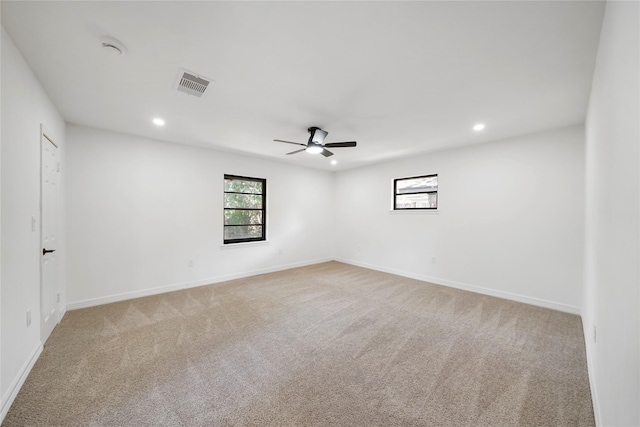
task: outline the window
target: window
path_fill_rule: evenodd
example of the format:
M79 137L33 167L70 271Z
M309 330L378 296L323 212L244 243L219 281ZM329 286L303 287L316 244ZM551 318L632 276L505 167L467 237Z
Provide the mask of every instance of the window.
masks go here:
M394 210L427 209L437 209L438 187L438 177L436 173L435 175L429 175L405 178L394 179Z
M224 244L259 241L266 241L266 179L245 177L229 175L224 175Z

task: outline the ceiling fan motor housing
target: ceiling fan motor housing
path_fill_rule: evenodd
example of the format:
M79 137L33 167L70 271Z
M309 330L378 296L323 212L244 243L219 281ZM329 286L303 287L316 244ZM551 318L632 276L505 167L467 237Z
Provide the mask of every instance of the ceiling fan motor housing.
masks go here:
M320 127L309 127L308 130L310 134L309 143L310 144L313 142L317 144L323 145L324 140L328 134L329 133L319 128Z

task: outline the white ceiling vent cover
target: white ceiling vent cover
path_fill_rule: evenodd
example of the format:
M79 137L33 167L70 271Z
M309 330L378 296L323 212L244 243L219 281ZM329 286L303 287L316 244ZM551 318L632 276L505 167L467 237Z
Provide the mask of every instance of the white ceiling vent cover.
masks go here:
M179 91L201 98L205 95L208 88L214 84L213 80L185 70L180 70L175 88Z

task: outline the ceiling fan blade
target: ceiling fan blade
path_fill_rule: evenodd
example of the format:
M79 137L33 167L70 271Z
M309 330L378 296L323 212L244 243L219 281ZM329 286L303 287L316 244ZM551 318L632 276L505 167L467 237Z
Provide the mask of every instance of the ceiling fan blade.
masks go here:
M323 156L328 157L333 155L333 153L328 150L324 149L323 150L321 153Z
M292 152L286 153L286 155L289 155L298 153L306 150L306 148L302 148L304 149L297 150ZM303 145L302 143L301 145Z
M355 147L357 143L355 142L357 141L352 141L348 142L344 142L328 143L323 145L326 147L332 147L336 148L343 147Z
M287 141L276 139L274 139L275 142L279 142L292 144L296 145L305 146L306 148L306 144L299 143L295 142Z

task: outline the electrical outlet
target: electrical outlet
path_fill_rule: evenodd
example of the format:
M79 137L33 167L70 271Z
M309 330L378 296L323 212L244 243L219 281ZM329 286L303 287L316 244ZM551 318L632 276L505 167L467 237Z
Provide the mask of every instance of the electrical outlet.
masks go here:
M29 327L31 323L31 310L27 310L26 315L26 326Z
M438 263L437 262L437 261L436 257L432 257L431 259L431 263L434 264Z
M193 267L194 265L194 261L191 259L189 259L188 262L188 267Z
M283 250L282 249L278 249L278 255L282 255L283 254Z
M31 218L31 231L34 232L36 231L36 217L32 215Z
M57 293L57 301L55 301L59 303L60 301L60 293Z

